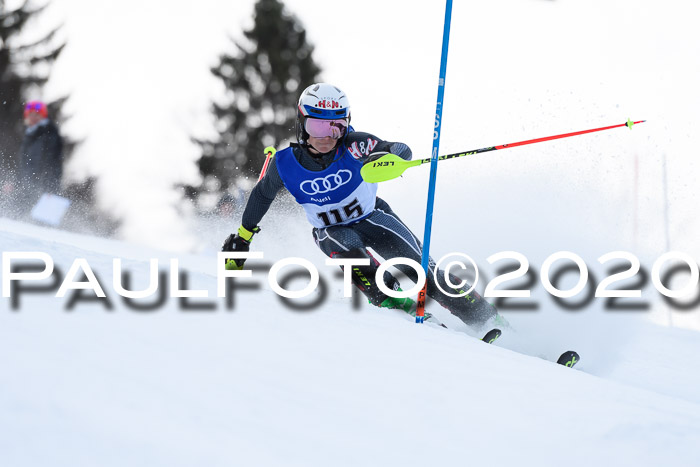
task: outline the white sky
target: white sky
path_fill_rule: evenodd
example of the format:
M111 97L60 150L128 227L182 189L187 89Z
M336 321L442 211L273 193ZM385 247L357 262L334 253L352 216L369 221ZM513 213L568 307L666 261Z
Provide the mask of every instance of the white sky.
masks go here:
M574 190L602 194L620 204L620 216L630 217L634 154L640 159L638 204L642 241L662 242L661 162L667 156L670 186L672 247L695 254L697 197L700 96L696 86L700 79L700 44L689 2L646 0L474 0L454 2L446 85L441 154L625 122L627 118L649 120L631 133L625 129L482 155L473 159L444 162L437 183L454 184L519 177L519 183L549 175ZM101 202L126 220L122 234L127 239L165 248L190 249L196 242L176 209L180 195L169 188L174 182L196 182L197 149L189 141L190 135L210 132L209 104L222 89L208 71L222 51L233 51L227 36L237 36L251 24L253 0L141 1L54 0L43 21L53 24L63 22L68 45L56 65L46 98L71 93L67 109L74 117L63 131L85 140L70 169L73 174L99 174ZM322 66L324 79L344 89L351 99L354 128L410 144L416 157L430 156L444 13L444 2L356 1L287 0L286 4L302 21L316 50L315 58ZM416 192L406 183L385 186L399 194ZM523 195L504 182L501 198ZM488 204L491 200L479 198L468 203Z

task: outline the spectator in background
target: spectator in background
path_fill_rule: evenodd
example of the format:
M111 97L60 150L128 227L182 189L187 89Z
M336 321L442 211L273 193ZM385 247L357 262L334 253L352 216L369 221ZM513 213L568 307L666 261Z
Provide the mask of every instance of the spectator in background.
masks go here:
M234 182L227 192L224 193L217 203L214 211L217 216L228 218L232 218L237 209L241 209L244 207L245 199L245 192Z
M45 104L39 101L31 101L26 104L24 111L24 123L26 127L24 138L18 156L18 184L13 188L21 202L21 208L27 211L31 209L43 193L58 194L60 190L63 167L63 142L56 125L49 119L48 110Z
M227 218L231 218L234 215L237 205L236 199L230 193L226 193L218 200L215 210L216 215Z

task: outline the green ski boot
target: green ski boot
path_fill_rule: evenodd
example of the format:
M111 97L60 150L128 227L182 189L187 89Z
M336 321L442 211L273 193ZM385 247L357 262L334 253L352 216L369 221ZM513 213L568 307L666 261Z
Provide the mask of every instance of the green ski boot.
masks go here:
M402 310L411 316L415 318L417 305L415 301L410 298L401 298L387 297L380 305L380 307L385 308ZM434 316L426 311L424 314L424 322L430 322L446 328L447 327ZM401 289L397 290L401 292Z

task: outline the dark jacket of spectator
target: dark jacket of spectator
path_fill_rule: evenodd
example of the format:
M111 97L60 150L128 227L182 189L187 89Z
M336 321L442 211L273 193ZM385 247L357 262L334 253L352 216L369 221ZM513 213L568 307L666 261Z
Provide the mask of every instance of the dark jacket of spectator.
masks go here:
M34 125L27 128L24 137L19 154L19 162L20 190L39 194L48 192L53 194L59 193L63 169L63 142L56 126L51 120L45 118Z

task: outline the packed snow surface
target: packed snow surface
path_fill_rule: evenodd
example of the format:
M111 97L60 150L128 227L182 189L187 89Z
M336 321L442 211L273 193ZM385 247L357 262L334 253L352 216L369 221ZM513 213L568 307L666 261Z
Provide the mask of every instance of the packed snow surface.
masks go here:
M41 251L50 254L60 275L35 283L53 287L52 292L20 292L18 305L3 297L0 306L0 466L179 466L282 465L307 466L406 465L636 465L700 465L700 362L700 340L696 331L657 326L638 313L613 319L593 312L576 322L506 314L513 323L524 328L492 345L481 343L446 318L452 329L416 324L405 314L363 306L357 311L342 294L342 282L324 266L320 251L313 259L330 286L322 305L306 311L293 311L271 290L264 273L256 272L250 280L259 290L236 290L233 309L216 297L216 271L212 251L177 258L189 290L206 290L210 298L192 298L184 307L174 297L150 311L133 310L115 293L111 278L114 257L133 275L132 290L144 289L152 257L167 274L171 254L110 240L87 237L1 219L0 240L3 252ZM75 258L85 258L108 297L112 309L94 299L92 290L69 290L63 299L54 296ZM550 361L567 348L567 339L583 358L573 371ZM529 343L527 320L540 330ZM69 311L68 303L75 293L80 297ZM430 310L445 317L435 302ZM198 304L210 309L191 309Z

